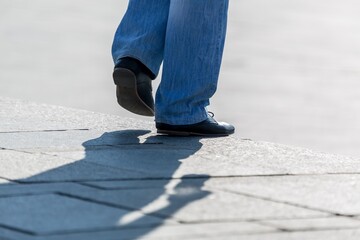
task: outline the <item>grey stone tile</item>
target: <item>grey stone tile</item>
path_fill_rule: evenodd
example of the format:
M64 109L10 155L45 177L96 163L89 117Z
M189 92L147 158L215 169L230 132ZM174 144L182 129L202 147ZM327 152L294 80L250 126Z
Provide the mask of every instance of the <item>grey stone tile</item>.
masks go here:
M99 130L69 130L65 131L50 131L30 132L8 133L0 133L0 147L11 149L19 149L31 151L40 151L43 149L72 150L81 150L95 146L124 145L136 145L140 144L142 134L143 135L148 135L149 131L147 130L124 130L120 131L106 132ZM153 144L157 142L152 142Z
M164 188L169 182L169 180L168 180L167 180L145 179L147 180L130 180L110 181L101 181L83 182L84 184L98 188L111 190L112 189L139 189L160 188Z
M65 182L67 183L48 183L16 184L0 184L0 198L3 197L15 196L24 195L34 195L50 193L55 193L62 192L64 193L69 192L92 191L94 191L94 189L75 183Z
M307 239L311 240L316 239L337 240L341 239L342 240L355 240L359 239L360 233L360 229L351 229L347 230L338 230L316 231L294 232L284 232L274 233L258 234L243 236L233 236L226 239L233 240L265 240L263 239L270 240L302 240ZM218 238L209 237L208 239L214 240ZM191 239L194 240L201 240L200 239Z
M145 212L157 216L162 216L165 218L172 218L186 222L209 221L263 219L270 219L316 217L321 217L329 215L323 213L279 203L272 202L220 191L213 191L202 187L207 179L183 179L181 180L173 180L160 187L160 185L155 188L137 189L103 190L95 191L97 193L86 191L71 193L77 196L115 205L121 207L127 207L133 209L140 209Z
M76 160L84 159L88 161L115 167L138 170L144 169L149 173L155 173L161 177L180 177L188 173L205 174L213 176L265 175L272 174L313 174L353 172L360 172L360 163L357 159L334 155L315 152L305 149L269 143L246 141L233 138L204 139L198 138L175 138L155 136L144 130L133 130L109 132L96 131L39 132L33 133L11 133L12 138L5 137L10 134L0 134L4 141L0 141L2 146L36 152L44 152ZM108 145L118 146L114 148L103 147Z
M115 169L100 165L90 163L83 161L79 161L40 154L33 154L14 151L0 150L0 165L2 166L0 169L0 176L9 179L27 182L46 181L59 181L82 180L114 179L121 178L141 178L143 173L127 170Z
M201 237L206 238L211 237L215 237L223 239L233 235L242 235L258 233L262 233L275 232L274 228L259 225L254 223L242 222L233 223L232 221L228 223L214 223L192 224L170 225L166 225L149 228L126 229L113 231L107 231L90 233L70 234L66 236L66 239L71 240L96 240L100 239L113 240L147 239L152 240L158 239L163 240L170 240L191 239L195 237ZM41 237L37 239L58 240L63 239L65 236L58 235L59 236L51 236Z
M43 195L23 196L0 198L0 207L1 211L0 220L0 224L6 225L10 227L21 229L36 234L50 234L74 231L87 231L96 229L100 230L104 230L128 226L129 227L148 226L154 224L159 224L163 222L161 219L144 215L139 212L133 212L134 221L126 220L122 219L130 212L124 210L110 207L90 202L53 194L45 194Z
M283 202L287 202L298 205L305 206L329 212L350 215L360 215L360 176L356 174L348 175L338 174L340 175L315 175L293 176L263 177L248 177L242 178L218 179L209 181L209 186L234 192L243 193L258 196Z
M260 221L266 225L273 226L277 228L282 229L289 231L298 231L321 230L335 230L351 228L360 228L360 220L358 220L346 217L329 217L325 218L303 219L301 219L274 220Z
M65 158L74 159L79 159L82 155L85 162L89 162L104 165L113 168L127 169L129 170L142 172L144 178L152 177L169 178L182 176L184 171L178 174L176 173L180 167L184 162L182 161L191 161L196 164L197 157L192 155L197 151L186 149L180 149L176 147L170 147L162 145L138 145L134 146L126 146L110 149L105 149L90 150L85 152L46 152L49 154L54 154ZM192 169L197 175L196 166L188 170L184 173L191 173Z
M203 143L203 148L198 152L198 156L206 159L211 167L215 169L215 164L226 172L232 173L236 171L234 175L280 174L315 174L347 172L351 173L360 171L360 162L357 158L353 158L336 155L317 152L308 149L265 142L243 141L233 138L228 138L224 139L206 139ZM214 165L210 164L214 161Z
M145 172L155 174L160 177L174 177L179 178L187 174L203 174L213 176L240 176L286 174L317 174L347 172L351 173L360 171L360 162L356 159L314 152L309 150L275 144L265 143L259 143L228 138L223 140L193 139L189 141L193 144L189 148L185 145L173 145L174 143L163 142L163 144L127 146L121 146L111 149L98 149L94 151L90 149L86 151L86 161L92 162L125 169L131 169ZM66 151L58 152L49 152L48 153L68 158L77 159L84 156L83 151Z
M2 119L2 123L0 127L0 132L25 131L61 130L74 129L100 129L104 130L109 129L151 129L153 128L153 123L146 121L133 121L128 118L124 118L113 115L109 115L82 110L74 109L51 105L34 103L21 100L0 97L0 104L1 108L0 113L0 118Z

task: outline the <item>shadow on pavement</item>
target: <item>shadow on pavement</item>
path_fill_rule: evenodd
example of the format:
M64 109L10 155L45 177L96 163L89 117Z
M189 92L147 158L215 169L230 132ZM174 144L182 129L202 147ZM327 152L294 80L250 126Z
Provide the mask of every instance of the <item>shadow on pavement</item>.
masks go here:
M98 138L88 140L82 144L85 148L85 157L75 162L38 174L26 179L19 180L33 183L48 179L53 179L53 175L70 172L74 175L78 172L85 171L83 163L88 162L102 167L107 166L110 170L114 169L127 170L131 173L135 173L136 177L123 180L121 175L118 179L121 186L111 188L92 188L92 195L83 197L81 192L71 194L70 198L79 196L78 200L94 204L103 204L107 207L111 206L120 211L116 214L112 213L106 216L105 212L99 212L99 219L91 213L85 214L82 218L78 216L71 220L71 216L77 214L69 213L69 218L56 220L43 218L36 227L33 222L28 227L24 221L24 226L16 226L21 229L23 228L36 236L58 234L69 233L77 235L89 231L106 231L120 228L125 230L119 232L118 239L138 239L155 230L169 220L173 221L172 216L187 205L205 197L212 193L201 189L209 178L209 175L183 175L174 180L170 180L184 161L201 149L202 145L199 137L178 137L157 136L141 137L151 132L143 130L126 130L105 133ZM51 212L53 207L50 203L41 206L49 209L44 212ZM117 179L101 179L101 183L112 182ZM43 235L41 224L49 230ZM86 182L93 181L92 175ZM88 183L87 187L95 187ZM34 220L41 217L33 216ZM60 197L67 197L66 194ZM35 208L34 213L38 213Z

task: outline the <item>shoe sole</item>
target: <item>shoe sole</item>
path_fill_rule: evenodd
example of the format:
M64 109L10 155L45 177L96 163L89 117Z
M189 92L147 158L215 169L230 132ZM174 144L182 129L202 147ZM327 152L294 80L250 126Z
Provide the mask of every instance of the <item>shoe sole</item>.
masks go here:
M222 134L205 134L193 132L175 131L163 130L159 130L158 128L157 133L159 134L163 134L173 136L192 136L209 137L223 137L228 136L234 133Z
M119 68L114 71L113 76L114 81L117 87L117 100L120 106L129 111L136 114L146 116L154 116L154 111L143 101L141 99L137 91L137 87L136 78L135 74L131 71L127 69L123 68Z

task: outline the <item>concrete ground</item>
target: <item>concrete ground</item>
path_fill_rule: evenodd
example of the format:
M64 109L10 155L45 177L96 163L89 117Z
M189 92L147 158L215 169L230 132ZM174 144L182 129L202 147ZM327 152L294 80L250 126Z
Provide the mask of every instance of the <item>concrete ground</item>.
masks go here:
M0 240L130 240L134 239L161 240L203 240L208 239L225 240L272 240L337 239L358 240L360 236L360 161L356 158L321 153L306 149L271 143L254 141L232 137L219 138L171 137L157 135L149 122L115 116L0 97Z
M211 107L218 119L236 124L238 137L270 141L352 156L360 156L360 94L358 93L360 73L360 17L359 12L360 2L355 0L301 0L236 0L231 1L229 21L228 36L219 88ZM78 108L130 117L136 117L117 107L114 97L114 88L111 77L112 66L110 51L113 34L126 8L127 1L115 0L64 0L55 2L46 0L0 0L0 95Z

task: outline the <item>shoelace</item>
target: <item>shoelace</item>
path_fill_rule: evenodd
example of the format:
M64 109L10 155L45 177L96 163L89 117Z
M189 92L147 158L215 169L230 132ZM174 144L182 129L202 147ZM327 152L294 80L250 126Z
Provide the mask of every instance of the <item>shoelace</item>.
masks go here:
M209 111L207 112L210 117L213 118L214 118L215 114L213 112Z

